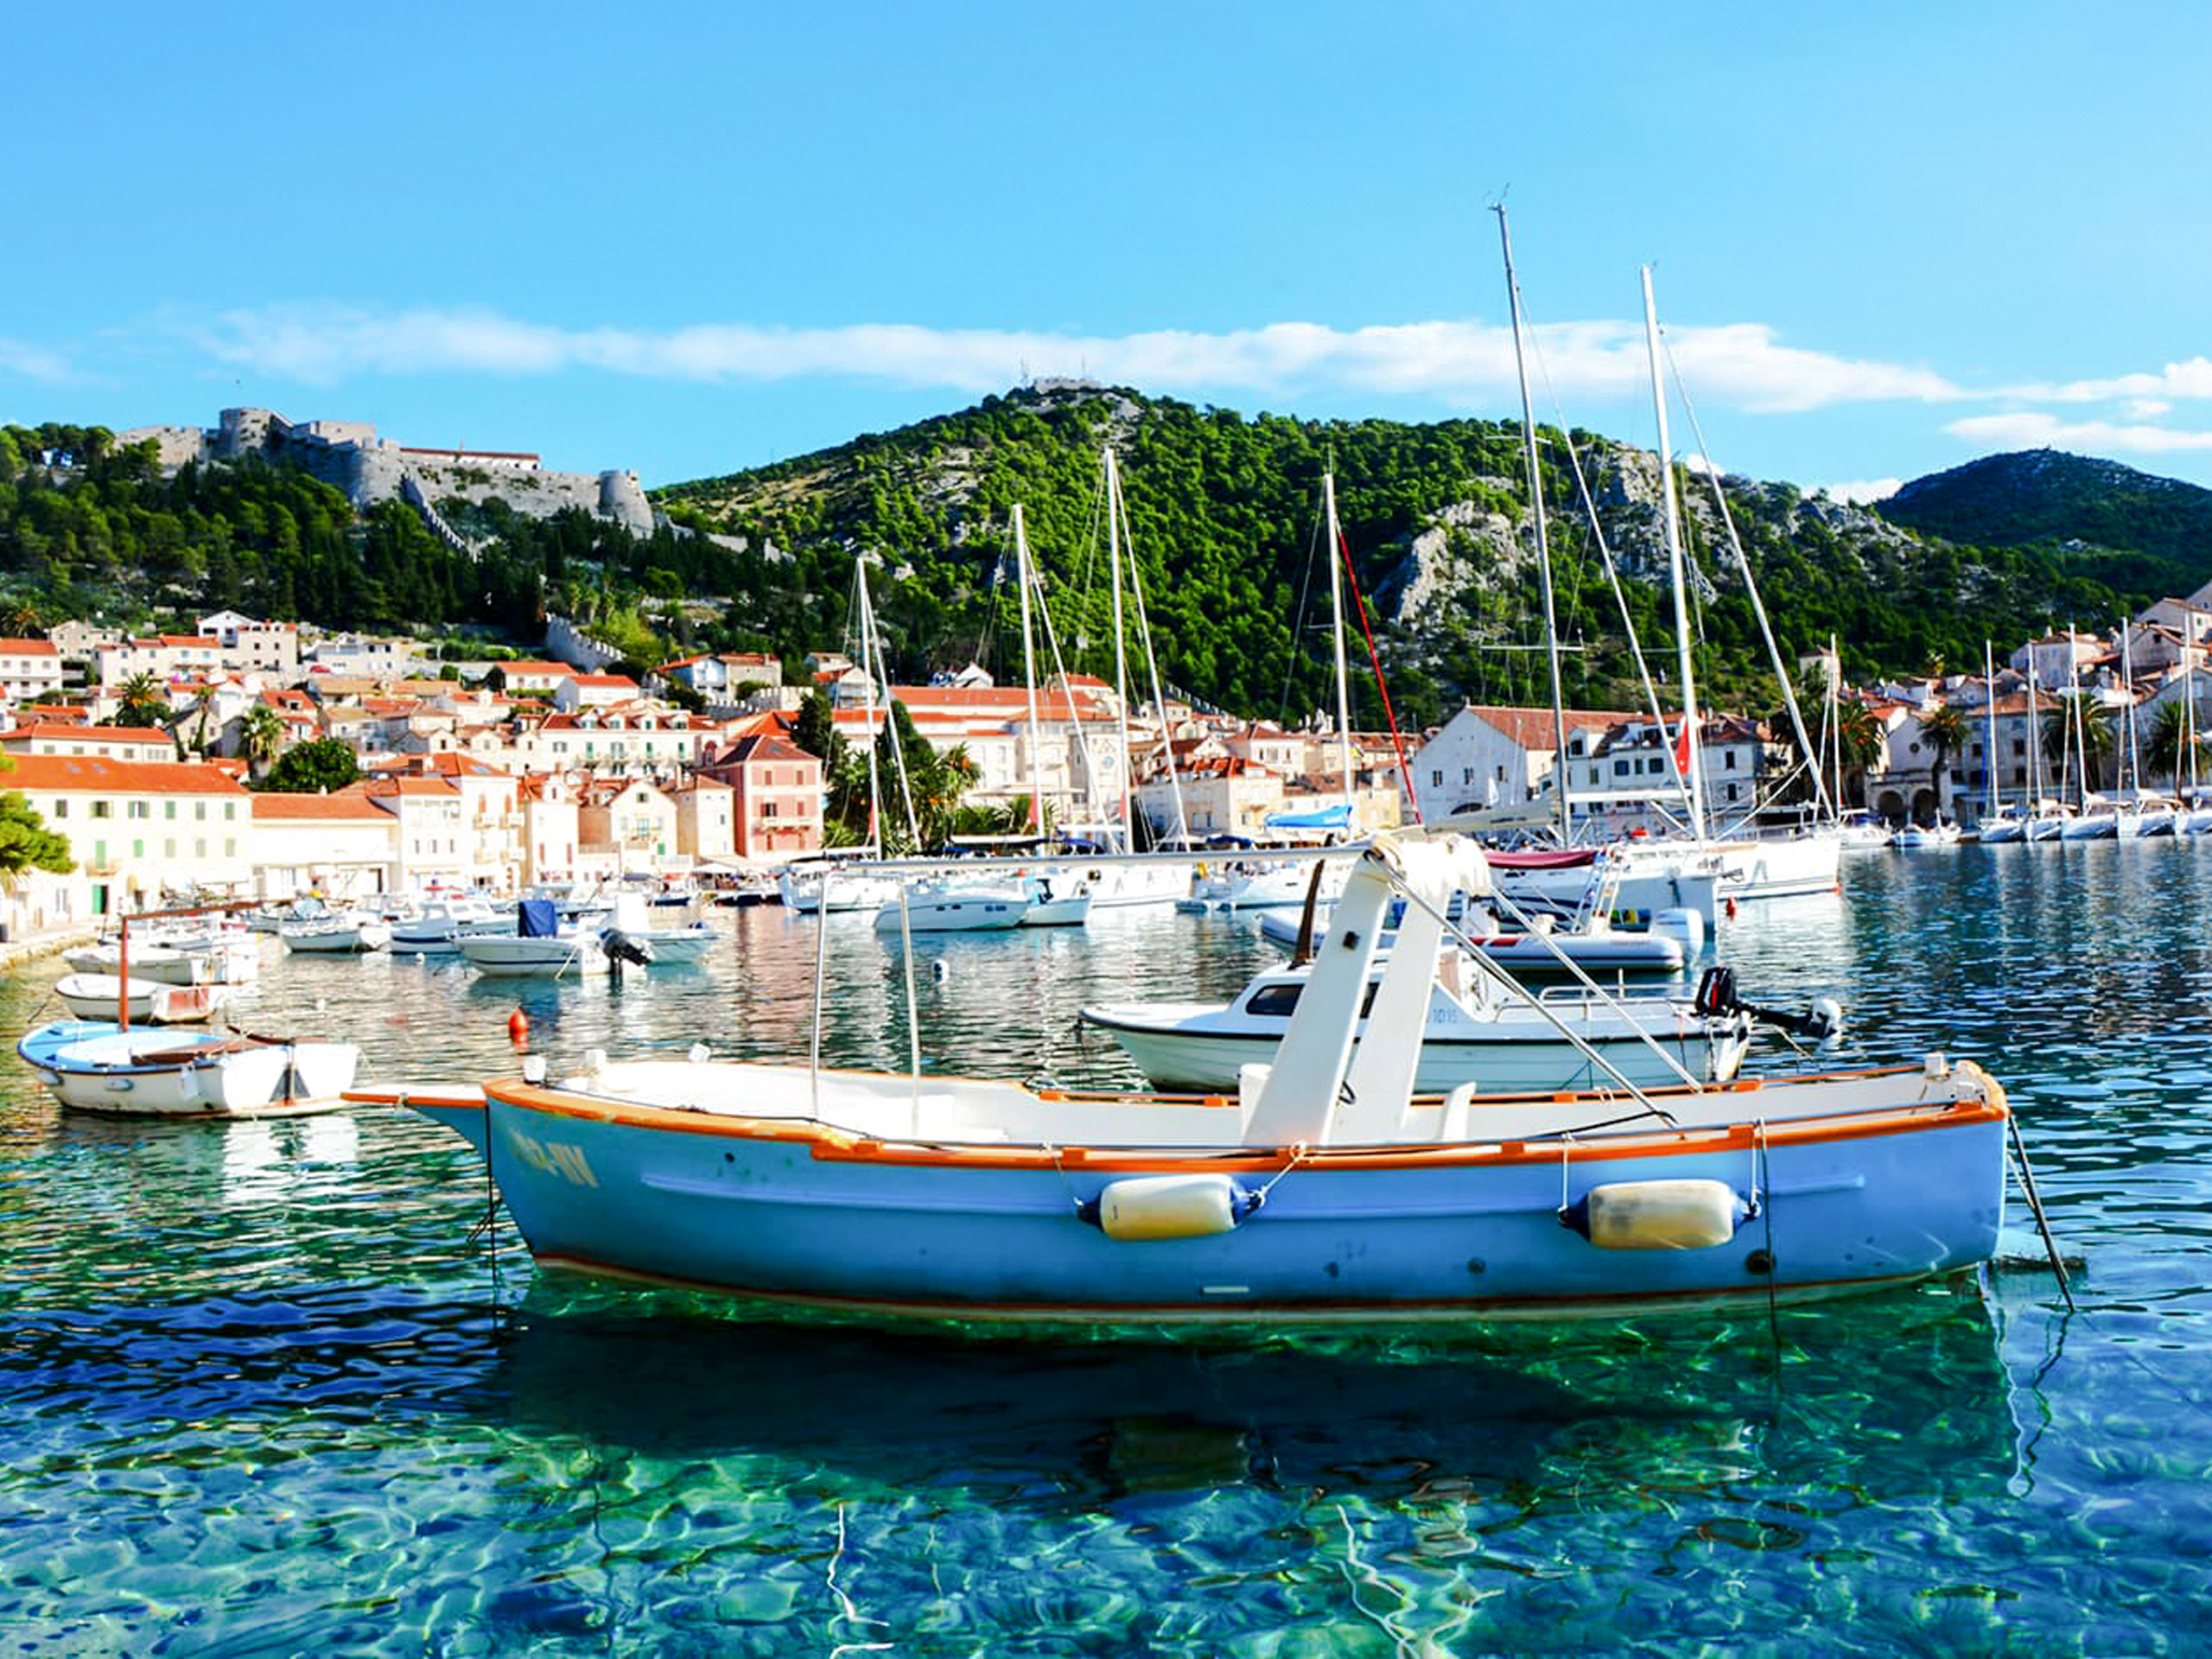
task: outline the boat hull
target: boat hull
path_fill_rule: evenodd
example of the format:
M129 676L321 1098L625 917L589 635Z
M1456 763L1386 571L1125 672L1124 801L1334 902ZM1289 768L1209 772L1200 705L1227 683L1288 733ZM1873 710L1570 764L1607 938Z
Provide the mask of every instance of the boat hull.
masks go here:
M365 921L357 924L280 930L280 937L289 952L306 954L365 954L385 949L391 941L391 930L382 921Z
M1866 1123L1608 1137L1540 1146L1456 1146L1308 1156L1285 1150L1183 1156L1086 1147L1081 1156L995 1155L988 1147L900 1146L765 1122L718 1122L675 1112L609 1110L588 1096L496 1083L480 1109L448 1101L424 1109L490 1150L504 1200L537 1257L556 1266L817 1306L934 1319L1235 1325L1604 1315L1655 1306L1831 1295L1971 1267L1993 1253L2004 1211L2003 1111L1940 1115L1907 1128L1893 1114ZM1758 1207L1710 1248L1608 1249L1561 1224L1561 1212L1601 1185L1678 1180L1715 1183ZM1229 1231L1198 1237L1116 1239L1080 1217L1077 1207L1124 1177L1223 1168L1267 1194L1264 1205Z
M466 938L459 942L459 950L467 961L482 975L502 977L579 977L605 965L606 957L595 942L580 936L525 938L510 935Z
M1517 977L1570 976L1576 970L1595 978L1618 975L1665 976L1681 973L1691 954L1682 939L1660 933L1614 931L1592 934L1562 929L1546 934L1471 936L1468 941L1484 958L1507 969ZM1260 918L1262 934L1279 944L1294 945L1301 930L1300 919L1273 912ZM1325 912L1319 920L1325 929Z
M629 936L650 947L654 966L696 963L702 959L716 936L712 929L702 925L696 927L654 929Z
M993 890L912 898L903 905L895 898L886 903L876 913L874 926L884 933L1003 931L1020 926L1032 905L1026 893Z
M1532 1041L1522 1037L1431 1036L1421 1046L1413 1086L1421 1094L1441 1094L1470 1084L1491 1093L1596 1088L1612 1081L1590 1058L1562 1040ZM1084 1021L1108 1032L1155 1086L1234 1090L1244 1065L1272 1064L1280 1046L1281 1033L1240 1034L1180 1031L1118 1022L1109 1010L1085 1010ZM1667 1061L1702 1081L1726 1081L1736 1073L1745 1044L1736 1033L1681 1035L1657 1028L1649 1034L1665 1059L1630 1033L1588 1030L1576 1023L1573 1027L1620 1075L1639 1086L1662 1086L1681 1080Z
M200 954L181 952L162 947L133 948L126 960L115 945L109 944L76 948L64 953L63 962L77 973L113 976L126 967L130 979L184 987L207 982L213 976L208 957Z
M231 987L215 982L185 987L151 983L128 984L117 976L94 974L74 974L64 976L54 987L54 994L79 1020L102 1021L114 1017L119 1003L126 1001L130 1019L134 1023L172 1024L204 1021L226 1003Z
M292 1115L336 1109L353 1080L359 1052L354 1044L322 1042L270 1043L253 1039L182 1039L165 1033L124 1031L105 1021L52 1023L26 1034L17 1052L65 1108L110 1116L152 1117L226 1117Z

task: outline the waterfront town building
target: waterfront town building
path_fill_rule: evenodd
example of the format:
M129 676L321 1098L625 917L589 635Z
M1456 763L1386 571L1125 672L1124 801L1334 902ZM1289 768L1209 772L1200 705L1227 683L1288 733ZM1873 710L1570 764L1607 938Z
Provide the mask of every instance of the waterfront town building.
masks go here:
M734 715L727 698L746 682L781 679L782 661L763 654L702 654L663 664L653 682L690 686L714 713L677 709L604 667L529 660L478 666L486 685L405 677L419 654L412 640L318 639L313 631L224 610L197 619L197 632L124 637L89 624L62 624L49 640L0 640L0 750L19 770L8 779L70 843L80 868L67 877L29 876L0 906L0 926L53 925L188 890L258 893L394 892L431 883L510 891L525 882L779 861L823 846L823 766L790 741L790 714ZM2212 733L2212 610L2203 594L2157 601L2113 632L2057 632L2021 644L1994 677L1931 670L1838 696L1873 718L1878 752L1843 791L1891 819L1977 818L1989 803L2057 794L2063 775L2042 759L2056 708L2076 707L2110 734L2094 747L2118 755L2132 711L2146 785L2177 788L2194 779L2167 741L2152 759L2153 728L2191 703L2196 730ZM968 671L890 690L925 743L965 757L970 805L1007 807L1039 791L1056 827L1079 830L1111 824L1121 812L1122 725L1113 690L1092 676L1055 679L1039 690L1033 730L1027 693ZM1190 834L1273 836L1269 819L1334 805L1343 785L1336 735L1173 707L1131 709L1127 737L1139 758L1134 801L1161 834L1173 830L1177 797ZM1471 705L1410 745L1403 771L1389 734L1354 734L1355 830L1366 833L1405 816L1547 822L1559 760L1548 709ZM1668 725L1618 711L1571 710L1563 772L1579 819L1602 836L1681 813ZM1704 785L1717 823L1781 791L1804 795L1802 767L1777 734L1741 717L1714 715L1703 730ZM365 764L363 782L327 796L248 796L238 786L247 728L264 709L276 716L276 753L315 738L337 738ZM820 652L808 664L849 743L871 738L867 681L848 658ZM162 727L108 727L123 681L152 676L169 711ZM73 651L101 689L68 701L61 666ZM219 767L182 758L202 743L232 760ZM2123 781L2109 760L2094 785ZM274 758L257 738L255 771Z
M793 856L820 850L823 845L823 779L821 760L775 733L755 733L739 738L701 768L701 778L722 783L730 788L734 856L753 861L782 861Z
M34 703L58 695L62 690L64 675L62 659L55 644L45 639L0 638L0 695L14 704Z
M697 773L688 782L666 791L677 810L677 846L678 854L697 865L728 865L737 855L734 789L718 779Z
M0 732L0 750L10 755L91 755L121 760L166 762L176 759L176 742L168 732L161 728L104 726L76 721L62 722L39 721Z
M149 906L167 894L210 893L244 897L252 892L251 797L228 770L203 762L125 760L107 756L24 753L12 757L4 787L22 792L48 826L67 841L78 868L72 876L56 878L45 898L49 925Z

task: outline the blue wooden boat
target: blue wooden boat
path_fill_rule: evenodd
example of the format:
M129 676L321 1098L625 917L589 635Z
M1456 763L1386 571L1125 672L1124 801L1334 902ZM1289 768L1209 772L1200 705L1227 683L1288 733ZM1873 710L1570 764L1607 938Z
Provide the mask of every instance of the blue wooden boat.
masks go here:
M935 1319L1143 1326L1549 1317L1834 1294L1963 1269L1990 1259L2003 1221L2007 1108L2002 1088L1971 1061L1661 1090L1625 1083L1581 1094L1416 1096L1412 1084L1451 893L1489 890L1482 853L1461 837L1382 838L1357 861L1274 1063L1244 1067L1235 1091L1195 1096L1089 1093L958 1078L694 1060L604 1061L557 1082L534 1071L470 1089L391 1085L352 1096L404 1103L460 1131L485 1155L511 1213L539 1261L588 1272L720 1289L778 1304ZM1354 1047L1378 935L1394 892L1411 899Z

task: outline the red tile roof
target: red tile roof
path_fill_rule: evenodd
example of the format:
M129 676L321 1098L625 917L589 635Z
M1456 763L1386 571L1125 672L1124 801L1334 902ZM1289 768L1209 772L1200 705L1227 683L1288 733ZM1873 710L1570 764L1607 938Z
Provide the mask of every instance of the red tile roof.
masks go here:
M390 777L377 778L366 785L366 792L373 797L393 796L452 796L458 792L453 785L442 778L411 776Z
M216 766L197 762L121 760L101 756L59 756L24 755L14 757L13 767L0 776L0 789L84 791L96 790L111 793L143 794L207 794L235 795L244 792L237 781Z
M1470 704L1468 709L1525 750L1550 752L1556 741L1552 709ZM1566 709L1563 721L1570 736L1584 731L1602 731L1645 717L1628 713Z
M41 721L19 727L0 735L0 741L19 739L90 740L157 745L166 751L174 751L174 740L167 731L150 728L89 726L81 722Z
M257 820L290 821L307 820L372 820L380 823L391 822L390 816L360 793L347 789L331 795L267 792L253 796L253 817Z
M0 639L0 654L52 656L58 655L57 649L51 640L41 639L4 637Z

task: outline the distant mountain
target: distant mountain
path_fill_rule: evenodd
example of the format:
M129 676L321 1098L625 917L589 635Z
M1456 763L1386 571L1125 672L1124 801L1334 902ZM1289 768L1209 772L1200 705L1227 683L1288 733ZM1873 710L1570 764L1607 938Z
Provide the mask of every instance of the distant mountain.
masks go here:
M1958 543L2047 547L2059 568L2096 575L2110 585L2159 594L2191 593L2212 574L2212 490L2141 472L2113 461L2042 449L1989 456L1909 482L1875 509L1891 522Z

